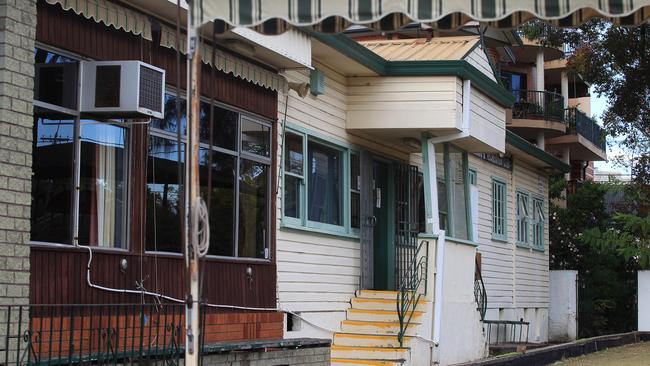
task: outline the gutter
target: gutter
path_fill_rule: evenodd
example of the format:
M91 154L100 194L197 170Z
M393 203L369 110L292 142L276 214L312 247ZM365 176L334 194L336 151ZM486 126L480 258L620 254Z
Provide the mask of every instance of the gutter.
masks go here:
M539 148L527 141L523 138L507 129L506 132L506 143L507 143L546 164L558 171L562 173L566 173L570 172L571 168L570 166L554 156Z

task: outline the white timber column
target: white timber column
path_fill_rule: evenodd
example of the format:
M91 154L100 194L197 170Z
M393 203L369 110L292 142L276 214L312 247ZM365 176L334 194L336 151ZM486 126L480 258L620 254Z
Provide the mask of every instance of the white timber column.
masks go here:
M545 150L545 133L544 129L539 129L538 133L537 131L536 143L538 148L542 150Z
M562 150L562 159L565 164L570 165L570 149L568 146L564 146ZM570 171L567 173L565 173L565 180L570 180L570 176L571 172Z
M545 72L544 65L544 52L543 47L539 47L537 51L535 68L536 76L536 91L544 91L545 89L544 70Z
M561 93L563 98L564 108L568 108L569 104L568 100L569 98L569 90L568 79L568 75L566 71L562 71L561 74Z

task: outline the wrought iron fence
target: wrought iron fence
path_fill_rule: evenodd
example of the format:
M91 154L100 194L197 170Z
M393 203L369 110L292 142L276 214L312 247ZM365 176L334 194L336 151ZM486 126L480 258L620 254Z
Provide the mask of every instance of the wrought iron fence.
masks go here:
M564 112L564 99L562 95L554 92L530 90L512 90L515 100L513 107L513 119L540 119L558 122L564 122L565 115Z
M479 311L482 322L485 318L487 308L487 295L484 283L482 277L481 269L479 260L476 257L475 264L475 280L474 293L475 301L477 304L477 310Z
M584 113L576 108L566 108L567 133L572 134L579 134L597 146L602 150L606 150L606 136L605 132L597 123Z
M420 243L412 257L398 288L397 295L397 311L400 328L398 335L398 339L401 348L403 344L403 340L413 315L422 296L426 296L427 281L428 259L429 242L425 240Z
M0 363L7 365L129 364L147 364L178 365L184 354L184 304L101 304L96 305L14 305L0 306ZM201 323L205 323L204 315Z

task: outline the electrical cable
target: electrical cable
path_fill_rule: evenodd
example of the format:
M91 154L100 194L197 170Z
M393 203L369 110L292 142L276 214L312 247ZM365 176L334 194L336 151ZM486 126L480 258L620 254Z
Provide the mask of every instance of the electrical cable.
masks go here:
M132 294L144 296L151 296L155 298L159 301L162 299L177 303L186 303L186 301L162 294L146 290L143 286L138 290L122 289L107 287L92 283L91 276L91 267L93 258L92 249L90 246L86 246L75 244L75 247L89 250L88 251L89 257L86 270L86 281L89 287L99 290L116 293L127 294ZM255 311L274 311L281 312L293 315L313 326L322 330L333 333L339 332L337 330L333 330L305 318L301 315L290 310L281 308L280 306L273 308L249 307L233 305L214 304L210 303L204 303L205 306L212 308Z

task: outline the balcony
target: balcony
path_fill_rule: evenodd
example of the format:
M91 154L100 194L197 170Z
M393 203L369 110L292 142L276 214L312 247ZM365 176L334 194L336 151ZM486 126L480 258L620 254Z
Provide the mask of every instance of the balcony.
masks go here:
M564 122L564 98L559 94L545 91L525 90L512 90L513 94L515 98L515 102L513 108L513 119L539 119L549 121Z
M569 108L564 111L566 124L566 134L546 141L547 150L554 150L559 154L567 146L570 150L570 160L595 161L602 161L607 160L606 153L606 142L605 131L593 120L584 113L576 108Z
M508 127L515 130L521 136L527 138L535 138L540 129L544 130L547 137L554 137L564 134L566 130L564 107L564 99L562 95L555 93L546 91L526 90L512 90L515 100L512 110L512 118L508 118Z
M604 151L606 150L606 138L605 131L594 121L584 113L576 108L566 109L567 134L580 135L584 137L589 141Z

